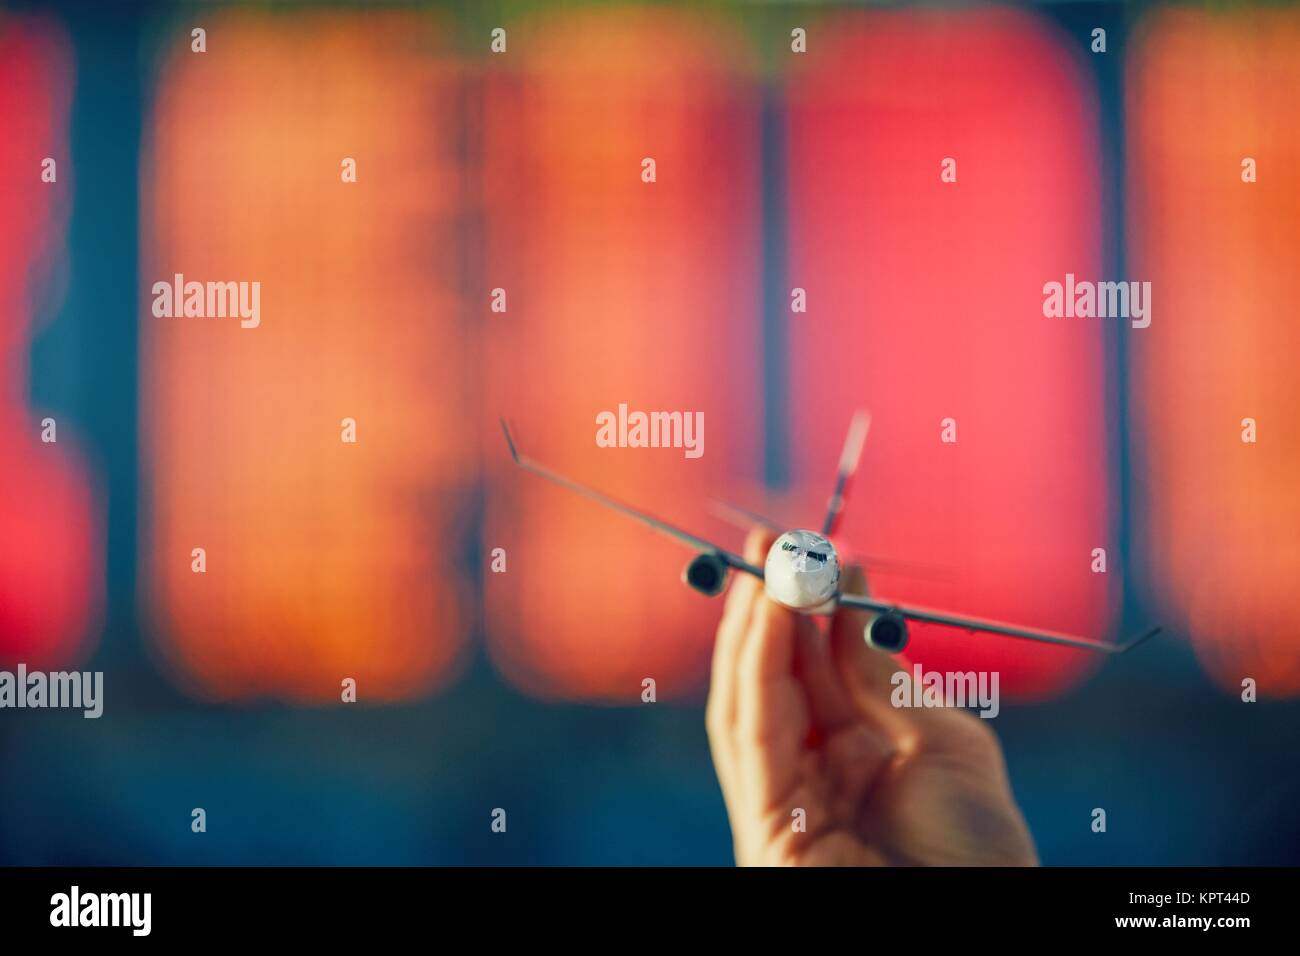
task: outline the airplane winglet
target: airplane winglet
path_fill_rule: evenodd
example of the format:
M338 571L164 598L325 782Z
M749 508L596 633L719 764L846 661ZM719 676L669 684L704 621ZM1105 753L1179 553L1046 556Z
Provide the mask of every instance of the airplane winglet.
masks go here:
M516 446L506 419L501 417L502 430L512 458L518 466L525 470L642 523L663 534L689 546L697 551L716 555L732 568L751 574L761 579L763 575L762 568L748 563L743 557L731 552L592 488L556 472L521 454Z
M1155 627L1124 644L1116 647L1115 653L1120 654L1127 653L1139 645L1154 637L1164 629L1161 625Z
M509 451L512 458L516 464L522 464L520 457L512 436L507 422L505 418L501 416L500 422Z

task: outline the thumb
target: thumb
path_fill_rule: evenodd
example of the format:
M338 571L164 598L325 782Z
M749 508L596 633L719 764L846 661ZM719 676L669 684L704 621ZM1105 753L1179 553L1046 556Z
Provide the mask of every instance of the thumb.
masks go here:
M861 715L884 730L902 750L914 742L917 734L907 715L895 708L890 701L894 676L900 669L900 659L873 647L867 641L866 630L875 616L871 611L841 605L836 611L831 623L831 649L837 675ZM842 592L858 595L869 594L865 574L859 566L848 568L843 580Z

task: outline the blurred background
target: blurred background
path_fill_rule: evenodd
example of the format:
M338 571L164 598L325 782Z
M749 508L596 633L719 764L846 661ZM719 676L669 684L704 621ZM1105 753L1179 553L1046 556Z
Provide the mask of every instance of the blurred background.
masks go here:
M729 864L731 841L702 726L716 605L679 585L680 548L511 468L495 422L507 413L532 456L732 547L742 539L709 505L726 499L797 525L818 520L851 410L871 408L874 424L841 533L850 552L939 567L941 574L876 573L877 594L1063 630L1106 633L1162 622L1174 632L1105 665L1081 653L917 627L908 658L934 670L998 669L1004 701L995 725L1043 861L1050 864L1300 863L1300 494L1300 337L1288 307L1300 256L1300 10L1284 4L853 5L828 3L108 4L9 3L0 23L0 668L103 670L106 712L0 711L0 861L12 864ZM619 406L705 412L705 456L597 449L593 416ZM1152 323L1043 317L1043 285L1065 277L1153 282ZM196 281L260 281L262 321L154 317L151 286L179 274ZM207 834L190 832L193 807L207 810ZM358 703L340 703L342 679L356 680ZM1107 833L1091 832L1092 808L1107 809ZM508 811L507 834L489 830L496 807ZM959 442L937 441L950 416Z

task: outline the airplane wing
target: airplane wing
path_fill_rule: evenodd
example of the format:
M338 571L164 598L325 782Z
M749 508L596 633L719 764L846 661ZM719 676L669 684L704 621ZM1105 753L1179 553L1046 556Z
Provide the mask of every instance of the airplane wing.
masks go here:
M1011 637L1085 649L1110 654L1125 653L1159 633L1163 628L1156 627L1120 643L1113 643L1049 631L1023 628L989 620L962 617L930 609L906 606L858 595L841 595L838 602L842 605L882 613L896 613L905 619L938 624L971 631L979 631Z
M516 446L507 423L502 419L501 424L510 453L515 463L525 470L540 476L642 523L665 535L689 546L697 551L716 555L732 568L753 575L761 580L764 576L763 569L746 561L742 557L670 524L559 474L520 454Z

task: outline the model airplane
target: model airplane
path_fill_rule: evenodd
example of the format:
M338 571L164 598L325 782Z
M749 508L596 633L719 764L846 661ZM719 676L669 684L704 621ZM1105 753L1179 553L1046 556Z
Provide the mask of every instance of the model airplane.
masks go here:
M1125 653L1161 631L1159 626L1119 644L1049 631L1024 628L995 621L960 616L941 611L905 605L839 591L842 563L830 537L843 511L846 491L859 462L869 425L869 417L861 411L852 420L840 460L836 481L821 531L793 530L780 535L769 549L763 568L752 564L740 556L561 475L520 454L504 418L501 423L512 458L522 468L620 512L694 549L697 553L683 571L683 582L705 596L716 596L724 590L731 570L747 573L763 581L768 597L788 608L805 614L830 614L839 606L863 609L875 614L864 630L867 642L888 653L898 653L907 645L909 620L1113 654Z

